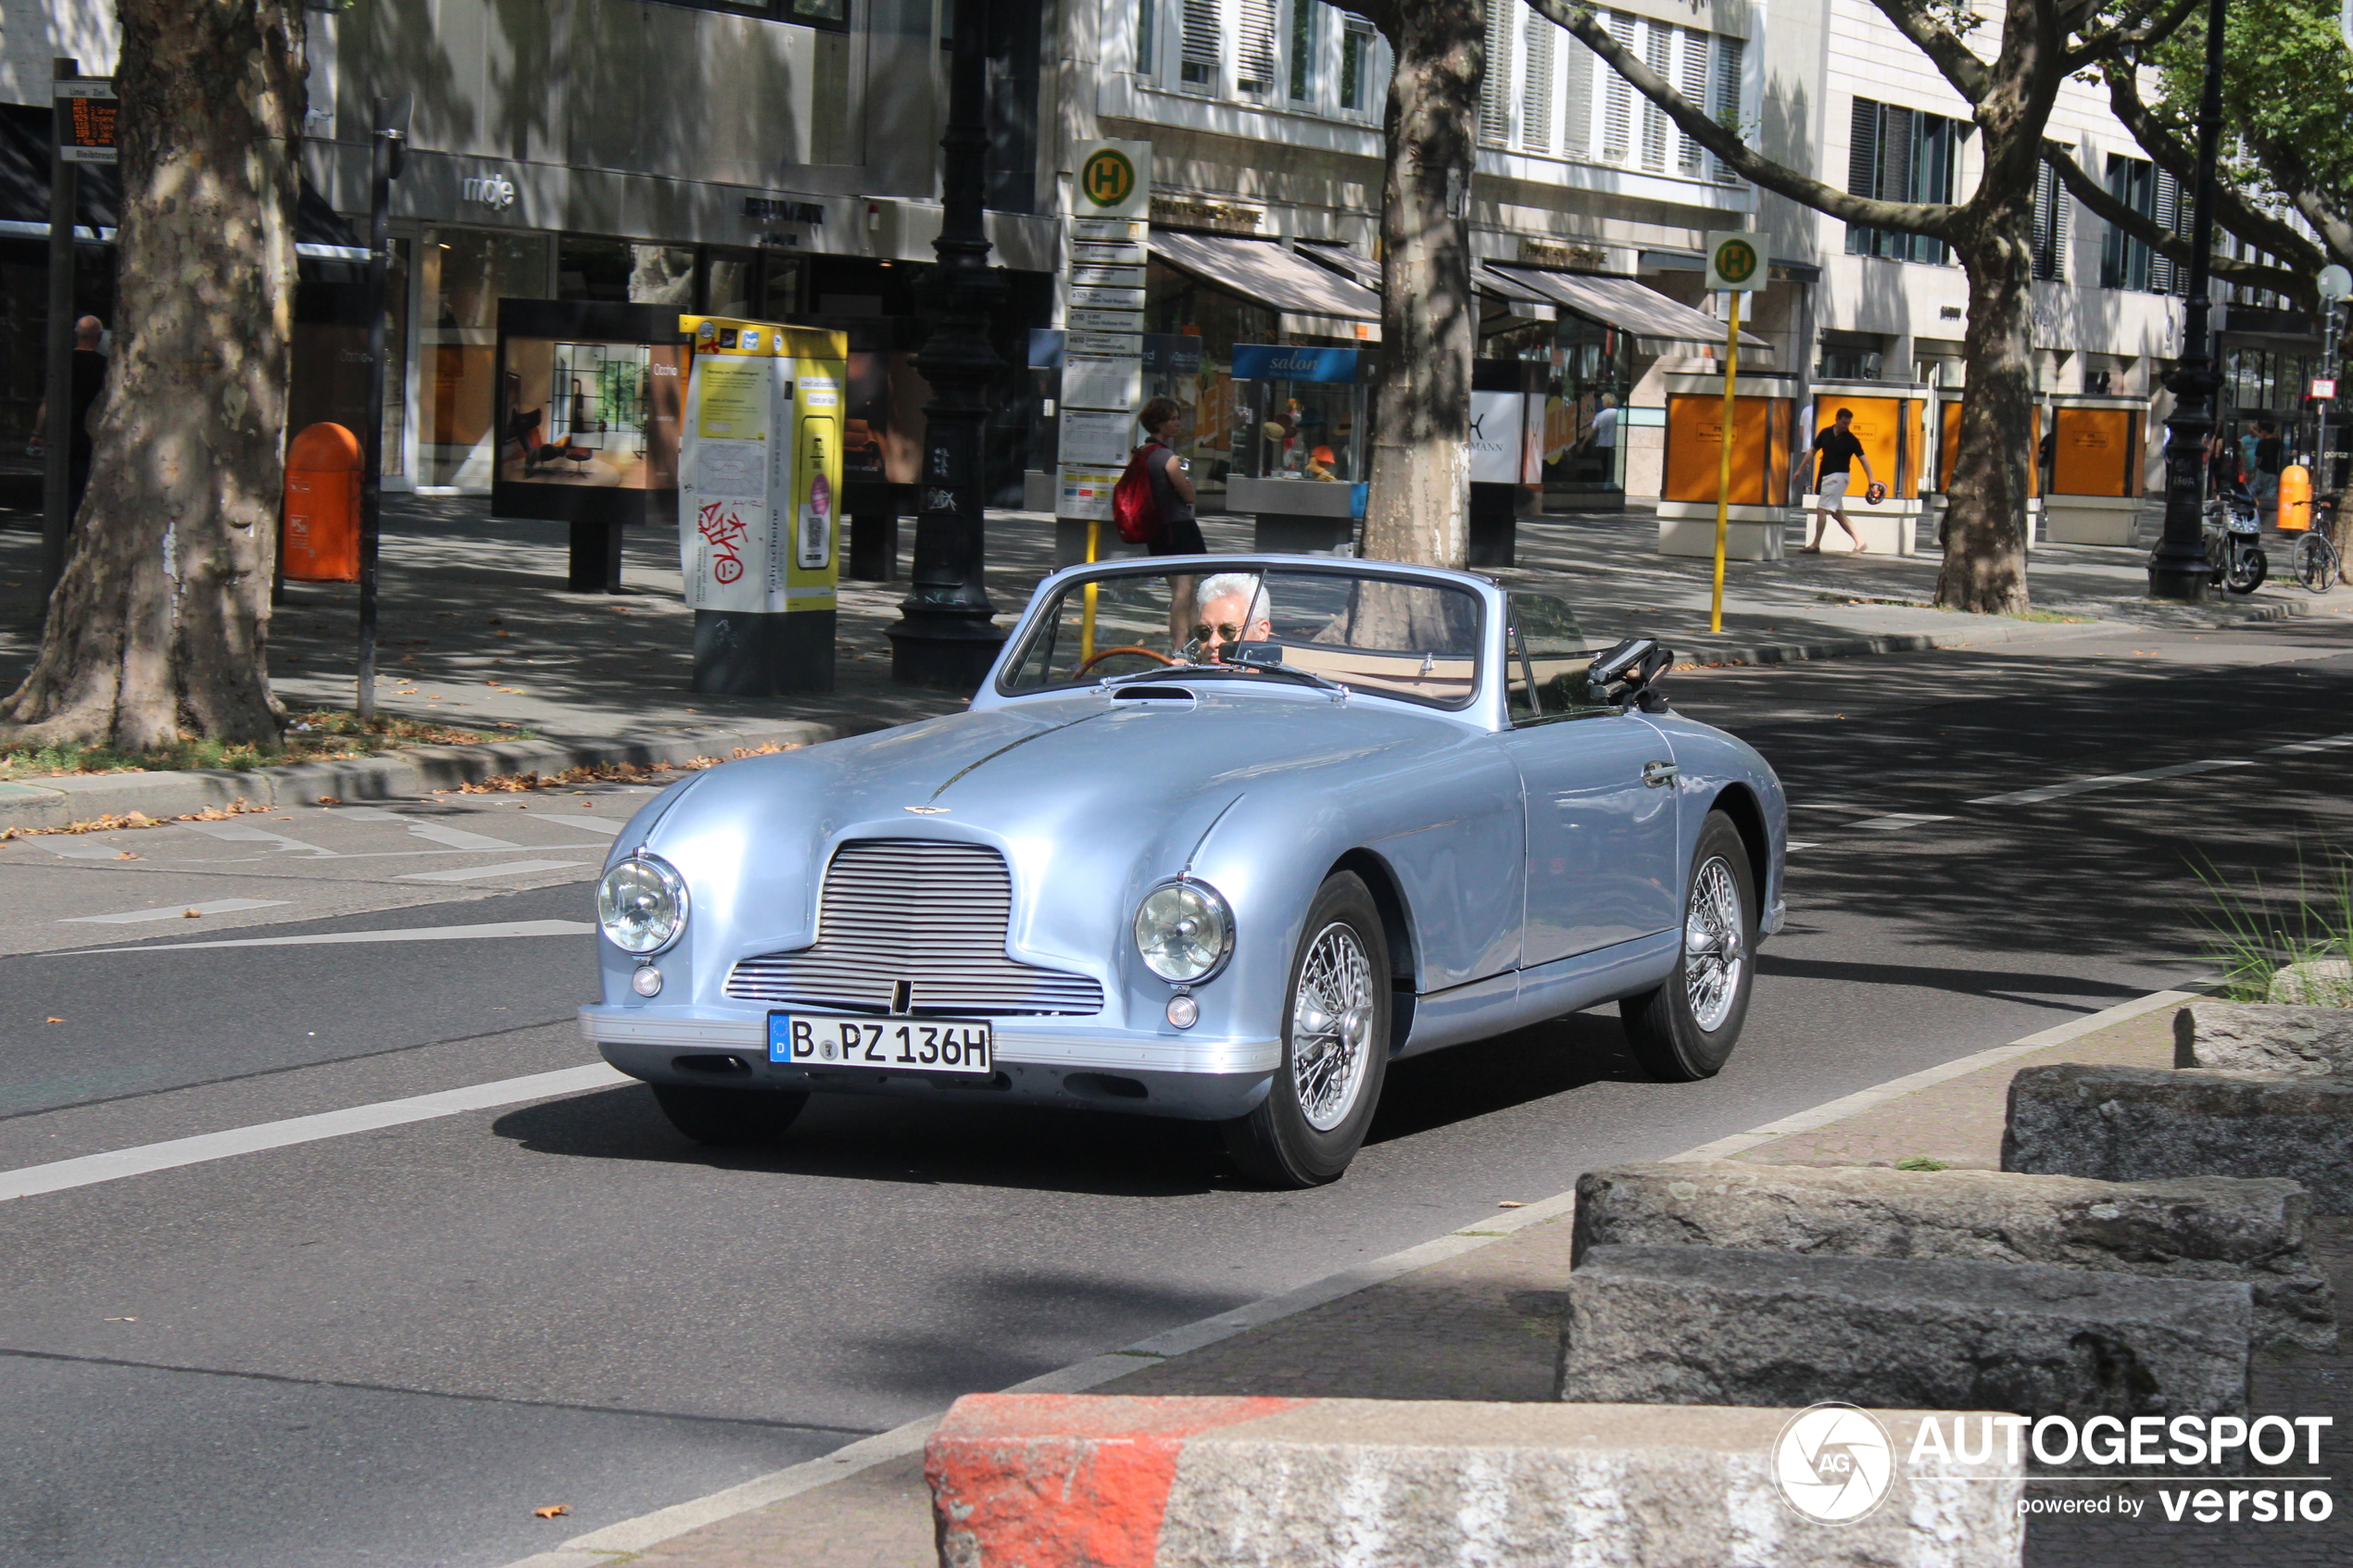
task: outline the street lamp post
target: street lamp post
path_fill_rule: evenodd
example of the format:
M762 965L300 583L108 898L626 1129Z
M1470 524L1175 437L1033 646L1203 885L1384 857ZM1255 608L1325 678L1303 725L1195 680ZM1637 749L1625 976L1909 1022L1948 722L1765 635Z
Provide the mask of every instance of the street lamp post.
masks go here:
M2190 266L2184 313L2182 359L2167 383L2175 395L2175 408L2167 421L2168 491L2163 533L2148 561L2149 595L2156 598L2194 602L2205 598L2210 574L2203 543L2202 507L2208 440L2216 427L2214 400L2221 384L2209 328L2209 261L2213 242L2220 132L2225 0L2208 0L2204 75L2199 112Z
M942 229L934 243L937 261L918 289L930 333L915 364L935 393L925 410L926 420L910 595L900 603L901 621L887 632L893 644L892 679L900 684L970 693L984 678L1002 641L984 583L986 391L1003 366L988 340L988 327L1006 286L988 264L984 207L987 148L986 34L988 0L955 0L948 121L943 138Z

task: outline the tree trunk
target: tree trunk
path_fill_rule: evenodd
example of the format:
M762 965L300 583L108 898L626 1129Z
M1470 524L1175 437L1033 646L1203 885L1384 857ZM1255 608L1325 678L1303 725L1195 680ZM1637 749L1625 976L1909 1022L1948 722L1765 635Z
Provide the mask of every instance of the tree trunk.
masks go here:
M294 282L298 132L305 107L302 0L118 0L122 202L117 238L117 318L106 393L96 411L92 476L31 674L0 708L0 741L108 744L128 750L150 750L187 734L231 742L272 742L279 716L266 680L268 603L280 505Z
M1988 132L1986 184L2003 193L1988 201L1982 191L1973 224L1957 247L1969 282L1962 409L1955 468L1947 491L1946 547L1934 602L1944 608L1982 613L2020 614L2028 609L2029 467L2037 458L2032 419L2034 382L2032 318L2033 143L2026 146L2024 179L1996 172L2018 159L2002 157Z
M1382 218L1382 354L1372 409L1370 488L1362 552L1372 558L1458 567L1467 560L1469 381L1478 335L1478 310L1471 286L1467 218L1478 86L1484 70L1482 0L1409 0L1380 19L1397 61L1385 105L1387 161Z

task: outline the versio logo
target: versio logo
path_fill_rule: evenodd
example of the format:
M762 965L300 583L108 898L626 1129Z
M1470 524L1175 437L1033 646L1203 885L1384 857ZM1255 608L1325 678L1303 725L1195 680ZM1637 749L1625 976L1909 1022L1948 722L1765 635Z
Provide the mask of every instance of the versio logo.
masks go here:
M1893 1487L1895 1465L1891 1439L1884 1426L1869 1412L1850 1404L1825 1401L1800 1411L1783 1426L1772 1452L1776 1484L1788 1506L1803 1516L1817 1523L1841 1524L1862 1520L1879 1507Z
M1122 150L1107 147L1098 149L1085 162L1079 173L1079 189L1093 205L1107 208L1119 207L1126 203L1135 192L1138 172L1133 162Z

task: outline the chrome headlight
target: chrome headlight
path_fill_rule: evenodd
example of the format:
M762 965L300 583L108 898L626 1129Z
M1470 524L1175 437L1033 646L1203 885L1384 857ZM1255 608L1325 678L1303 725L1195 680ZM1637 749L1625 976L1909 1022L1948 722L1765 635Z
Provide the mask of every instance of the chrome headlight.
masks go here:
M1194 984L1214 976L1229 957L1233 941L1233 919L1227 905L1214 888L1197 881L1176 881L1161 884L1145 897L1134 919L1134 936L1140 957L1154 974L1172 984Z
M673 868L658 857L641 851L611 868L600 881L598 892L598 916L605 937L624 952L638 955L657 954L678 940L688 917L689 901L686 884Z

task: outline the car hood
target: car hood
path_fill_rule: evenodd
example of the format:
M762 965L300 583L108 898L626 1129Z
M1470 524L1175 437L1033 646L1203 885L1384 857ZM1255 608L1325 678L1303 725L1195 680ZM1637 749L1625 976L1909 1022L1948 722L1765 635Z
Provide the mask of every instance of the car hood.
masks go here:
M1096 690L988 709L732 764L707 772L645 832L644 846L673 862L693 887L696 928L725 927L738 950L813 940L816 875L837 843L849 838L920 837L990 843L1004 851L1025 907L1045 887L1076 903L1124 905L1136 885L1180 871L1213 822L1241 796L1274 796L1314 816L1338 809L1333 779L1373 789L1390 770L1428 764L1434 751L1470 743L1475 733L1444 716L1361 698L1340 703L1310 688L1229 690L1203 682L1194 701L1111 701Z

